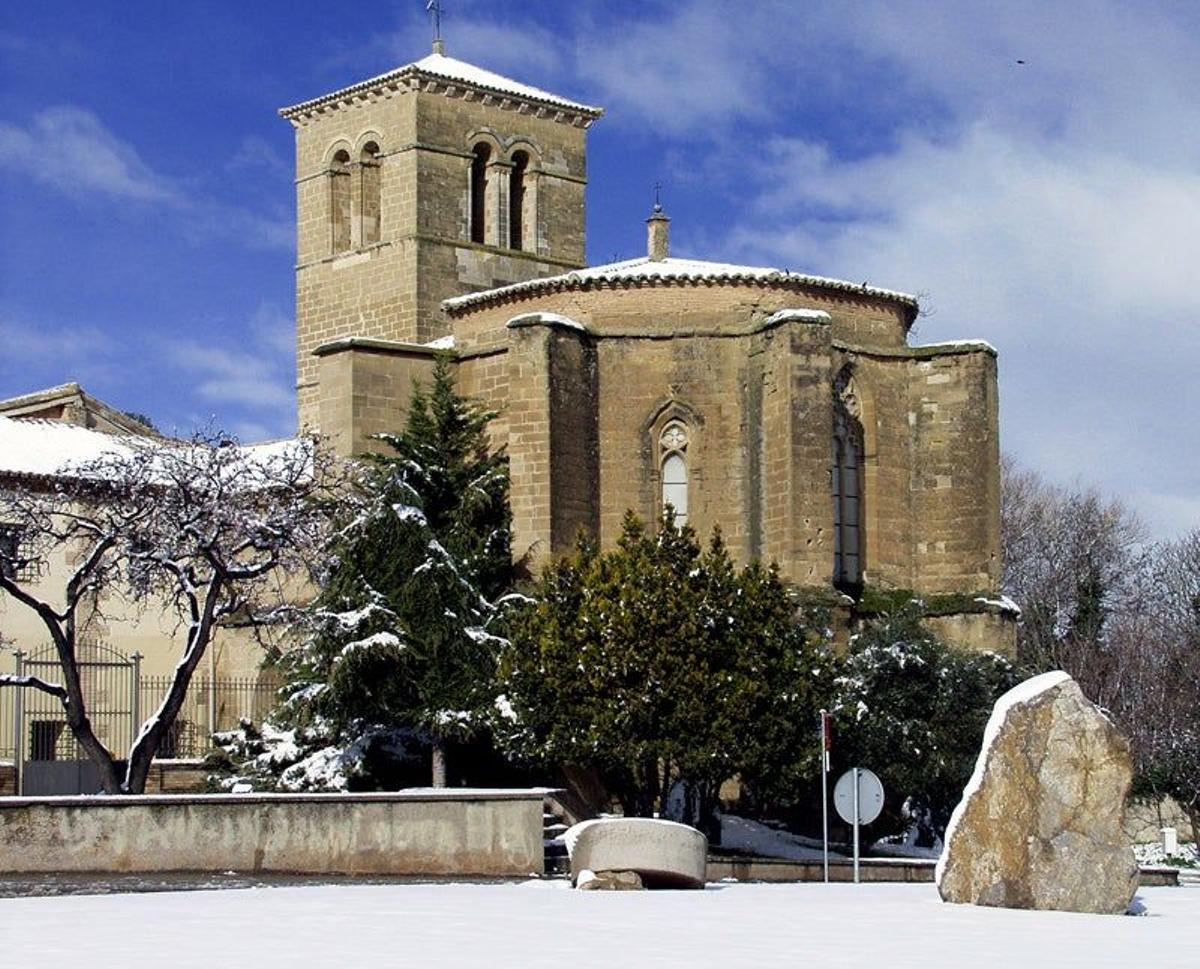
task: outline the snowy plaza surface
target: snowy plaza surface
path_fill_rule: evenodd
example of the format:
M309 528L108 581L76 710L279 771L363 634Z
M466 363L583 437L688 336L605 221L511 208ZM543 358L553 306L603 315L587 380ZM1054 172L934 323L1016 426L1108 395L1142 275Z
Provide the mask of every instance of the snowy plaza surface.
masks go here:
M0 965L33 969L75 966L102 967L352 967L367 966L562 967L669 966L710 967L810 966L1015 967L1200 966L1200 886L1143 889L1139 894L1144 916L1098 916L976 908L941 903L932 885L716 884L703 891L590 893L572 891L563 880L494 884L327 885L135 894L0 899Z

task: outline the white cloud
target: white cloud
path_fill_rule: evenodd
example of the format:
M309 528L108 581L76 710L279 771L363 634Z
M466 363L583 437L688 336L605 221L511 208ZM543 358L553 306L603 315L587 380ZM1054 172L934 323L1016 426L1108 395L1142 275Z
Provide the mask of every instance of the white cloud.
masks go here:
M172 365L187 375L196 398L215 406L221 415L220 423L244 441L292 433L295 424L294 367L294 324L275 304L263 302L244 326L245 339L236 349L214 342L195 340L166 346L163 351Z
M291 178L295 172L289 160L282 157L270 142L260 136L250 135L242 138L237 149L226 164L227 169L234 172L249 171L260 171L273 178Z
M562 40L542 27L524 22L504 24L477 20L467 20L454 25L447 41L447 55L480 64L494 71L511 74L519 79L535 76L560 76L565 67L564 60L565 46ZM403 52L398 51L402 59L408 59ZM405 48L408 54L412 53L411 48Z
M26 126L0 121L0 169L6 169L11 178L29 178L71 197L113 200L131 200L164 207L178 216L173 222L180 233L195 240L225 239L251 249L292 250L295 244L295 225L291 214L265 214L185 189L183 182L150 169L134 146L114 134L93 112L74 106L57 106L38 112ZM244 167L253 162L285 173L287 167L267 142L246 138L229 164Z
M4 387L3 396L13 396L32 392L75 380L86 388L120 381L121 366L119 348L99 330L93 326L34 321L6 309L0 309L0 384Z
M118 408L136 406L129 401L144 397L146 380L169 380L174 395L160 399L151 416L164 431L186 435L199 426L211 426L236 434L241 441L252 441L289 435L295 430L294 323L280 307L264 300L240 327L236 345L213 328L208 340L171 341L165 336L143 340L136 355L98 327L29 320L3 308L0 314L0 396L16 396L74 380ZM213 413L201 414L194 411L197 401L212 407Z
M172 182L152 170L132 147L109 131L94 113L74 106L57 106L38 112L27 127L0 121L0 164L69 194L78 195L98 192L112 197L152 202L180 202L180 195Z
M658 19L642 7L637 8L637 20L616 19L601 7L590 14L591 23L576 36L576 69L583 84L595 92L588 100L605 104L614 124L647 124L679 135L693 130L722 129L728 122L749 117L763 118L768 114L770 62L747 48L747 26L760 21L762 15L750 5L733 12L728 4L698 3L679 7ZM736 29L730 29L733 16L739 21Z

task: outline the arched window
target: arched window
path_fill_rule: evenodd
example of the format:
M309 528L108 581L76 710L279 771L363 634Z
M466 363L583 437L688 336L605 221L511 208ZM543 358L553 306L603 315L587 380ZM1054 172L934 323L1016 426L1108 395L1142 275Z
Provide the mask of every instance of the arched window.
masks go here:
M663 428L659 438L661 455L662 493L662 507L664 512L669 505L674 511L674 523L680 527L688 523L688 473L686 455L689 439L686 426L680 421L672 421Z
M470 197L470 237L472 242L483 244L486 240L486 202L489 160L491 156L491 147L485 142L480 142L474 146L471 168Z
M841 587L861 587L863 576L862 496L863 468L863 435L860 417L861 411L852 373L846 368L834 383L834 422L831 487L833 505L834 583Z
M333 157L329 173L330 179L330 208L331 250L334 254L350 250L352 243L352 234L351 203L352 195L350 155L345 149L339 149Z
M366 143L360 152L359 169L358 204L359 246L364 247L380 242L380 150L378 144L372 141Z
M510 248L521 251L524 247L523 221L526 191L526 175L529 163L529 154L523 151L517 151L512 156L512 168L510 173L509 196L509 206Z

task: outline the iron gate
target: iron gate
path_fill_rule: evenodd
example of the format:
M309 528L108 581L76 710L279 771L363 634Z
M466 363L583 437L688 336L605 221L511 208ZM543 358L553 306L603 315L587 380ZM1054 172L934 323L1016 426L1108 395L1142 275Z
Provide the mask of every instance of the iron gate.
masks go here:
M81 748L69 728L59 699L37 690L16 690L14 715L16 767L22 795L40 795L94 793L100 788L98 769ZM128 657L101 643L84 643L78 647L78 665L86 711L96 736L110 751L130 750L140 718L139 699L140 653ZM29 655L16 651L16 673L54 682L62 681L62 670L56 651L51 645Z

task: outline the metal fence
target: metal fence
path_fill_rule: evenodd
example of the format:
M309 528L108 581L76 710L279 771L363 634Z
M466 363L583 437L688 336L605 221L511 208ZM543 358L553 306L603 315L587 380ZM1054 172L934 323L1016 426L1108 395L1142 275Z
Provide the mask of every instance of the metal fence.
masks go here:
M165 758L201 757L211 749L212 733L236 728L240 720L247 718L259 724L275 706L280 682L271 674L261 673L256 676L211 678L205 675L193 678L179 715L159 746L158 756ZM144 715L150 715L159 706L170 687L171 676L142 676L140 681L143 703L150 701Z
M89 718L99 739L118 757L126 755L142 722L154 714L170 689L170 675L141 675L139 654L127 657L100 643L80 648L80 672ZM242 718L260 723L275 706L280 682L268 670L252 676L226 677L194 676L175 722L159 744L158 758L202 758L211 748L212 733L235 728ZM17 763L80 760L85 758L68 727L59 699L32 688L0 687L0 759ZM61 682L61 670L53 650L40 650L31 655L16 653L15 673Z

